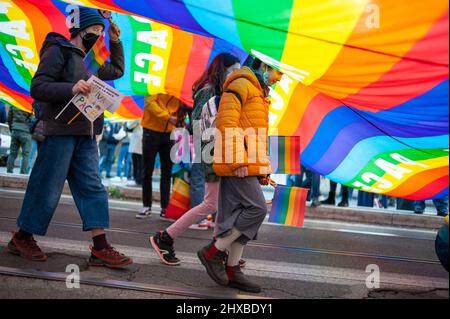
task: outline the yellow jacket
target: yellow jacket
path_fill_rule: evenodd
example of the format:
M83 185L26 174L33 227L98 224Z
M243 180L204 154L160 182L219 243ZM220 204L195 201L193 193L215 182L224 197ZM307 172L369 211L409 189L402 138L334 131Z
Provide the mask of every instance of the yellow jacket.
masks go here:
M249 176L263 176L271 173L271 168L268 155L268 118L270 101L265 96L262 88L258 80L252 70L247 67L243 68L232 73L224 84L224 92L221 98L218 113L216 120L216 127L218 130L214 150L214 163L213 168L217 175L222 176L235 176L234 171L238 168L248 166ZM234 131L234 135L229 133ZM237 138L233 136L236 134Z
M164 94L156 94L158 95L146 96L144 99L144 114L141 122L141 126L149 130L161 133L170 133L175 127L169 120L171 116L176 116L177 111L182 106L182 102L175 97L170 95Z

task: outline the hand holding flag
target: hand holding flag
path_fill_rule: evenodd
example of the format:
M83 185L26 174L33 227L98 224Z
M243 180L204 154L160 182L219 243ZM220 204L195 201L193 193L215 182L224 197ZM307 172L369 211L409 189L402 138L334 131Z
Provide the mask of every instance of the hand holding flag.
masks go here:
M97 73L100 68L105 62L110 55L110 51L106 47L103 33L98 39L90 51L88 52L83 60L83 63L89 75L93 75Z

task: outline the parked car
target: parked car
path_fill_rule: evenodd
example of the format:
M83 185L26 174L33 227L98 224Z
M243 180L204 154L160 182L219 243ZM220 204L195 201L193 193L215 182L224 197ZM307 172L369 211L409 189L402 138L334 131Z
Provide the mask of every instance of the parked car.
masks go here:
M8 157L10 153L11 137L8 125L0 123L0 166L6 166L7 160Z

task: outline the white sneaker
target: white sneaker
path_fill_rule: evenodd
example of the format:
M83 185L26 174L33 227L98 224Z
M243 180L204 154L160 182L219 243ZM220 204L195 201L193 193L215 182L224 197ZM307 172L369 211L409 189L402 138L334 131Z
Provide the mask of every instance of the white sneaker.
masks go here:
M112 182L121 182L122 181L121 177L117 176L114 177L109 180Z
M123 177L122 176L121 181L126 182L128 181L128 178L127 177Z
M137 215L136 213L136 218L141 219L146 218L151 215L152 211L151 212L151 208L147 207L143 207L145 208L142 208L140 212Z
M189 229L198 230L208 230L209 228L210 223L205 219L198 223L194 224L189 227Z

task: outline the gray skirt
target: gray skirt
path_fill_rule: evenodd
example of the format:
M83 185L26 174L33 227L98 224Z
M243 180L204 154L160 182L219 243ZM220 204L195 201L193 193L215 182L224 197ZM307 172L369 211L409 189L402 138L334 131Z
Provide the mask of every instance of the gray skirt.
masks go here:
M217 221L218 225L218 237L226 237L233 227L240 231L242 235L237 241L244 245L250 240L256 239L257 233L267 214L267 205L260 185L257 177L252 177L243 178L235 177L221 177L220 181L218 211Z

